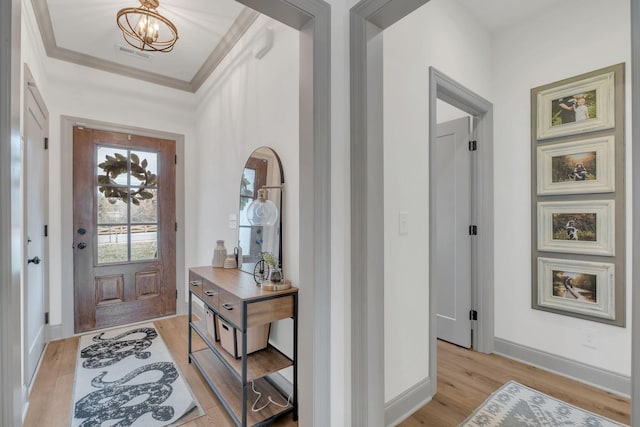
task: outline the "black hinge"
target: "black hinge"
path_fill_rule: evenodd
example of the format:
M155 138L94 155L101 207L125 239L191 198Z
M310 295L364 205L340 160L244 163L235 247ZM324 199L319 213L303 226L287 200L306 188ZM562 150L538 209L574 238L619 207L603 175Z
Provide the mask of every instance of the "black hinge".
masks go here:
M48 141L49 143L48 137L45 137L44 140L44 149L47 150L48 150Z
M469 151L477 151L477 141L475 140L470 140L469 143Z
M44 237L48 237L48 225L44 225Z
M477 226L475 225L470 225L469 228L469 235L477 235Z
M45 312L44 314L45 316L44 315L45 319L45 324L49 324L49 312Z
M177 164L177 155L175 155L174 160L174 164Z
M176 221L175 226L175 230L177 233L178 229L178 225Z
M470 320L478 320L478 314L476 310L470 310L469 317Z

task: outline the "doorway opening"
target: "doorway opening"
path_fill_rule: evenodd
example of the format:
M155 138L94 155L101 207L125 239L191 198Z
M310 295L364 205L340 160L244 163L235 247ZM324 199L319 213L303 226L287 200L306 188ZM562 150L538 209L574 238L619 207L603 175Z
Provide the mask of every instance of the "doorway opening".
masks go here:
M493 353L494 325L493 279L494 252L493 243L493 107L491 103L458 83L433 67L429 67L430 90L429 95L429 141L438 141L437 113L439 100L473 117L472 139L476 143L469 144L475 153L472 165L474 180L470 183L471 207L469 234L471 234L470 251L478 256L470 257L470 274L471 282L470 309L471 321L474 325L471 345L475 350L485 353ZM436 287L432 285L430 289L430 310L429 369L433 394L437 389L437 325L438 301ZM438 262L437 256L436 225L434 221L430 221L430 266ZM430 199L429 204L430 218L437 218L437 198L436 179L430 179ZM430 269L430 284L436 283L437 269ZM430 159L435 160L434 151L437 144L430 144ZM437 172L437 167L432 163L430 169L431 177Z

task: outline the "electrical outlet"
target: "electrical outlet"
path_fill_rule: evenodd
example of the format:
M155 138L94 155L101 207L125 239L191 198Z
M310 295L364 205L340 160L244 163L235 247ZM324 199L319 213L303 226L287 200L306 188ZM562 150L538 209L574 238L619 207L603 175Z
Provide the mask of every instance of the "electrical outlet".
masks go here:
M234 213L230 214L229 213L228 224L230 229L237 229L237 215Z
M594 349L598 349L598 344L599 338L597 329L593 328L583 328L583 343L582 341L583 346Z

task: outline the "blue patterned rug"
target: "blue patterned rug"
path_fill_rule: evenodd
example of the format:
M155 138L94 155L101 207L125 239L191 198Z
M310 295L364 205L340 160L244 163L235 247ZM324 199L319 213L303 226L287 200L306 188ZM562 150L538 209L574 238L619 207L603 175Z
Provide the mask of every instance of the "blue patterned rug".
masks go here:
M458 427L554 427L558 426L603 427L626 427L626 426L551 397L513 381L509 381L495 392L463 423Z
M151 323L85 335L80 340L75 375L71 427L144 426L176 426L203 415L203 411L184 380L168 349Z

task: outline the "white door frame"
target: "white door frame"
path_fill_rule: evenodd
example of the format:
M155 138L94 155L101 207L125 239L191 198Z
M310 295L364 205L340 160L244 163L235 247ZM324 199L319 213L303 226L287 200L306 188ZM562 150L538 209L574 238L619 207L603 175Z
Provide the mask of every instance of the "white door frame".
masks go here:
M381 64L382 50L381 31L428 2L430 0L361 0L351 10L350 20L351 132L351 159L352 227L351 231L352 267L351 299L352 309L352 425L377 427L384 424L385 409L384 394L384 339L383 335L384 291L381 271L384 260L382 251L367 251L368 248L382 248L383 200L380 196L382 185L382 71ZM632 425L640 426L640 316L632 316ZM640 0L631 0L631 14L632 86L637 94L640 83ZM632 170L640 169L640 96L632 96ZM640 227L634 227L632 243L632 265L640 265ZM633 177L633 212L637 215L640 211L640 177L636 173ZM632 312L640 310L640 292L633 292ZM640 283L640 269L633 270L633 283Z
M474 118L476 136L478 144L474 181L471 186L475 202L471 209L475 215L475 222L478 227L478 235L472 239L472 253L475 257L471 267L471 273L473 280L471 307L478 311L478 318L474 330L472 345L475 350L485 353L492 353L494 348L494 275L493 160L493 107L490 102L459 84L433 67L429 67L429 140L434 141L437 136L437 98L469 114ZM430 311L429 370L433 395L437 388L437 305L435 287L429 286ZM435 218L434 179L430 179L429 214L430 218L430 236L435 235L434 231L435 223L431 219ZM430 237L429 242L430 266L434 263L435 243ZM435 277L431 268L429 278L430 283L434 283ZM434 158L430 144L430 162ZM435 169L430 164L430 175Z
M22 270L21 250L22 246L21 226L20 159L21 75L21 0L0 1L0 202L0 425L7 426L21 425L23 405L21 391L22 376L21 371L21 329L17 325L21 325L20 288L20 278Z

